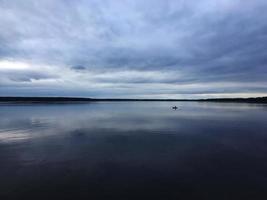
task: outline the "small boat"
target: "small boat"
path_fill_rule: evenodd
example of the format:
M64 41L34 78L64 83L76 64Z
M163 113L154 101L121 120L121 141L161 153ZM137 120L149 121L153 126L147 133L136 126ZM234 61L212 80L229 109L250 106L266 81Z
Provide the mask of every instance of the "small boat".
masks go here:
M177 110L179 108L177 106L173 106L172 108L173 110Z

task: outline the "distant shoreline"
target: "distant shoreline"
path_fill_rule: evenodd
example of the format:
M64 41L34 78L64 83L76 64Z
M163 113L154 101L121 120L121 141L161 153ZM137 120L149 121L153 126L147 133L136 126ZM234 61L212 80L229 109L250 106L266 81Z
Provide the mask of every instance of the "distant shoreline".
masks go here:
M182 101L203 102L215 102L244 103L267 103L267 97L246 98L222 98L202 99L136 99L130 98L132 99L112 98L90 98L70 97L0 97L0 102L11 103L76 103L81 102L86 103L86 102L107 101L166 101L175 102Z

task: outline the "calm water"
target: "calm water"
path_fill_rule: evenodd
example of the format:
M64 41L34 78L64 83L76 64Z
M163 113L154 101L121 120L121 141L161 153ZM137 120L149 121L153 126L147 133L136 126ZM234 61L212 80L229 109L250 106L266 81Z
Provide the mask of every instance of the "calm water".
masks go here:
M251 104L172 102L100 102L87 104L21 105L0 105L0 199L92 199L160 199L164 200L175 199L267 199L267 105ZM180 108L175 111L170 108L175 104Z

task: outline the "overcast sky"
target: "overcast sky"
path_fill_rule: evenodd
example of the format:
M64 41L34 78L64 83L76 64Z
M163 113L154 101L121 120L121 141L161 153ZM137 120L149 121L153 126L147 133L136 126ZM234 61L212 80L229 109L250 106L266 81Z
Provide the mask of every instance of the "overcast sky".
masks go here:
M267 0L110 0L0 0L0 96L66 96L138 98L190 98L263 96L267 94Z

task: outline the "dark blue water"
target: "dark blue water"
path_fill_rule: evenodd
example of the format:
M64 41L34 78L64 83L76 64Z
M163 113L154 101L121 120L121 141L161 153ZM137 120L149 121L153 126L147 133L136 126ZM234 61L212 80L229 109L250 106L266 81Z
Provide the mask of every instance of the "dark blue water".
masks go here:
M267 199L267 105L253 104L178 102L99 102L87 104L0 105L0 199L121 199L125 200L132 199L236 199ZM170 108L176 104L179 109L175 111Z

